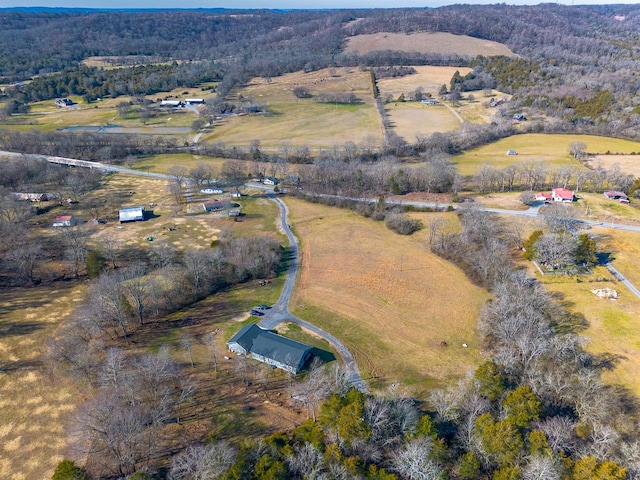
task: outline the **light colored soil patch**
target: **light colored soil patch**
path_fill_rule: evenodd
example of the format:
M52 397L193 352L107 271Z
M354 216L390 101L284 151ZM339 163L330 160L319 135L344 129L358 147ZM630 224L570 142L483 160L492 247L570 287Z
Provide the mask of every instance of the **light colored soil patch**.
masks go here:
M502 55L515 56L506 45L495 42L475 38L463 35L456 35L442 32L434 33L421 32L407 35L403 33L380 32L375 34L364 34L348 38L345 49L348 52L357 52L362 54L377 51L391 50L398 51L429 53L449 53L467 56L475 56L479 55L490 56Z
M332 70L324 70L308 73L299 72L274 78L269 83L262 79L254 79L247 86L234 92L234 98L238 97L252 98L255 102L268 104L269 115L253 115L230 117L216 121L211 132L202 138L207 141L220 141L226 143L247 146L254 140L260 140L263 147L269 149L275 149L286 143L293 146L306 145L312 147L327 147L348 142L361 143L366 141L371 144L379 145L383 139L378 116L375 109L370 78L368 72L355 69L344 68ZM356 105L327 104L315 102L313 98L296 98L292 91L297 86L306 86L314 97L323 93L353 93L362 102Z
M43 361L46 339L51 336L61 321L69 313L74 302L80 295L80 288L53 289L51 285L0 292L0 328L3 333L0 338L0 389L3 393L0 400L0 479L39 479L50 478L57 463L67 455L65 425L69 414L73 412L80 397L77 391L62 378L51 374L50 366Z
M588 164L595 168L599 166L607 170L611 170L616 166L624 173L632 175L636 177L640 177L640 155L626 155L622 154L620 155L597 155L589 160ZM640 153L640 145L638 145L639 151Z
M463 375L479 361L478 338L475 331L476 316L487 297L485 292L471 284L462 272L451 264L431 254L425 244L429 241L426 230L412 237L395 235L381 224L357 216L351 212L287 199L292 213L291 221L302 244L302 267L292 306L296 310L312 306L331 312L333 318L322 327L334 333L356 352L359 362L382 382L403 381L422 384L427 379L442 381ZM429 214L414 214L429 224ZM463 348L462 343L470 344L470 348Z
M508 192L504 193L493 193L486 195L475 195L471 197L474 198L475 202L485 207L492 208L498 208L510 210L527 210L529 207L520 202L519 198L522 192Z
M458 129L460 127L460 123L450 110L443 106L430 106L424 105L418 102L401 102L388 104L384 107L389 113L392 127L396 134L404 138L409 142L414 142L417 135L429 135L436 132L445 132Z

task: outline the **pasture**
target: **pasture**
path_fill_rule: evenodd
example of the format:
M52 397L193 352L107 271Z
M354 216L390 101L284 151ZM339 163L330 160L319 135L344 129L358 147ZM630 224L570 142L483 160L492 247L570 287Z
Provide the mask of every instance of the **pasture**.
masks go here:
M640 225L640 210L634 207L638 205L637 200L631 199L632 204L623 204L616 200L607 199L603 194L579 192L577 196L579 200L573 204L578 216L584 219L601 221L604 223L618 223L636 225Z
M577 282L575 277L543 277L541 280L549 291L562 295L565 305L571 313L582 315L588 323L588 327L580 333L589 339L587 350L594 354L615 356L612 369L604 372L603 379L609 384L618 384L630 389L636 395L640 394L640 380L637 373L640 369L640 313L640 300L636 297L622 284L616 281L612 275L603 267L597 267L592 275L582 277L582 282ZM591 291L599 288L611 288L617 290L621 296L617 300L601 299ZM629 272L617 260L613 262L626 276Z
M475 328L478 313L488 297L487 293L469 282L464 273L450 263L429 252L427 228L411 237L400 236L390 231L382 224L358 216L352 212L286 198L291 214L290 221L301 243L301 269L290 308L295 314L320 326L338 337L354 354L363 373L376 386L399 382L409 385L416 395L424 395L428 386L449 384L462 376L481 361L479 341ZM435 214L415 213L427 226ZM441 214L455 226L457 219L454 214Z
M473 149L453 157L453 161L457 164L459 173L463 175L474 175L482 164L487 164L500 169L516 164L532 161L541 162L549 166L569 166L580 167L580 164L569 154L569 147L572 142L582 142L586 144L586 153L611 151L622 152L640 151L640 143L612 138L587 135L540 134L523 134L509 137L490 144ZM517 151L518 155L508 156L506 152L513 149Z
M452 112L445 105L424 105L419 102L399 102L386 104L385 108L388 113L393 131L410 143L415 141L418 135L429 135L436 132L445 132L455 130L460 128L460 122Z
M407 34L403 33L379 32L380 33L356 35L347 39L345 47L345 52L356 52L363 54L375 51L383 51L387 50L411 52L451 54L473 57L478 55L491 56L516 56L506 45L500 43L476 38L465 35L457 35L441 32L422 32Z
M296 146L304 145L315 148L324 148L351 142L356 144L366 142L371 145L380 145L382 141L382 132L374 101L369 73L352 68L336 68L307 73L297 72L270 79L256 78L246 85L233 91L231 99L250 98L257 103L267 103L268 115L256 115L229 116L216 121L210 133L204 135L201 139L211 142L219 141L228 144L247 146L254 140L259 140L263 149L276 149L285 144ZM356 104L318 103L312 98L297 98L293 93L294 87L307 87L313 97L329 93L355 94L360 102Z

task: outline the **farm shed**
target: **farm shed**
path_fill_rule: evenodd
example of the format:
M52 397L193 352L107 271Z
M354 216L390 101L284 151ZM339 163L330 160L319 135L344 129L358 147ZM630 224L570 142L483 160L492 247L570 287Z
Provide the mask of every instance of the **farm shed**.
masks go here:
M302 369L311 356L311 347L307 345L281 336L262 329L255 324L244 327L227 342L228 350L240 355L248 355L257 360L295 374Z
M133 207L129 207L119 210L119 221L122 223L126 222L139 221L144 221L145 217L145 208L142 206L135 206Z
M203 98L187 98L186 97L185 102L187 105L191 105L204 104L205 102Z
M76 220L74 216L70 215L59 215L57 216L56 216L52 225L54 227L71 227L76 225Z
M625 193L621 191L609 190L603 193L604 196L608 199L613 199L618 200L622 203L627 203L629 202L628 197Z
M177 100L164 100L160 102L160 107L172 108L176 108L182 106L183 104L181 101Z

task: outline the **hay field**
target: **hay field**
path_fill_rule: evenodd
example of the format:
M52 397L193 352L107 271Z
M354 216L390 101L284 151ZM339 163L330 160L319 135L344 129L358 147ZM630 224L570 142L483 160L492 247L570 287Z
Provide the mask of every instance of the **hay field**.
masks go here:
M306 145L310 147L329 147L349 142L380 145L382 141L382 131L374 103L370 78L368 72L350 68L326 69L310 73L298 72L271 79L269 82L261 78L253 79L248 85L234 91L234 97L251 97L255 102L268 104L268 115L249 115L223 118L214 123L211 133L204 135L202 139L211 142L219 141L225 143L246 146L256 139L260 141L263 148L274 149L285 143L295 146ZM297 86L307 87L313 96L323 93L354 93L362 103L354 105L316 103L313 98L296 98L292 91Z
M457 70L463 76L471 72L471 68L463 67L433 66L412 66L416 71L416 73L401 77L389 78L381 78L377 82L381 97L386 98L389 94L393 99L397 99L403 92L406 98L419 87L422 87L425 94L429 93L435 98L443 84L449 86L451 79Z
M569 145L573 142L582 142L587 145L586 152L609 150L615 151L634 148L640 151L640 143L605 137L585 135L535 134L515 135L498 141L466 152L453 158L454 162L458 165L458 171L463 175L474 175L482 164L488 164L498 168L504 168L510 165L531 161L541 161L550 166L575 166L579 168L580 164L569 154ZM507 156L505 151L513 149L518 152L518 156Z
M52 375L50 368L43 356L47 339L53 334L64 317L69 313L81 296L81 289L75 284L57 284L54 289L50 284L22 289L0 290L0 403L0 478L9 480L50 479L57 463L67 456L67 440L65 424L83 397L76 389L62 378Z
M461 125L459 121L451 111L445 105L424 105L418 102L401 102L384 105L390 118L393 131L410 143L415 141L417 135L429 135L436 132L445 132L458 129Z
M640 177L640 156L638 155L625 154L615 155L609 155L604 154L600 155L596 155L588 160L588 164L593 168L600 166L606 170L610 170L617 166L624 173L632 175L636 177Z
M409 34L385 32L359 35L346 39L345 52L356 52L363 54L375 51L389 50L411 52L453 54L474 57L478 55L491 56L516 56L506 45L491 41L479 39L464 35L457 35L441 32L424 32Z
M463 375L480 362L479 339L475 331L477 315L488 296L486 292L470 283L460 269L428 252L428 231L423 231L411 237L398 236L382 224L357 216L352 212L308 203L293 199L285 199L291 211L290 221L301 243L301 271L290 307L294 313L319 325L339 337L354 354L365 376L373 377L373 385L382 385L398 381L412 386L416 394L424 393L427 386L446 384ZM432 217L428 214L412 214L422 218L427 227ZM457 218L450 213L447 217L454 224ZM461 347L466 342L470 348Z
M133 168L137 170L166 174L169 168L177 165L186 167L189 170L196 167L200 162L211 166L215 173L220 171L224 163L228 159L205 157L188 153L181 153L179 154L163 154L146 156L137 161Z

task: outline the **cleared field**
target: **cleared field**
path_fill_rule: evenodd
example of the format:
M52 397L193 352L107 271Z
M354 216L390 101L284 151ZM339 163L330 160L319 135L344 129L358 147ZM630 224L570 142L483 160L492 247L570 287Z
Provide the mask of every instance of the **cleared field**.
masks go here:
M516 56L506 45L486 40L479 39L464 35L457 35L440 32L435 33L423 32L410 34L386 32L358 35L347 39L345 51L349 52L368 53L374 51L382 51L386 50L427 53L448 53L466 56L475 56L479 55L490 56L504 55L511 56Z
M391 121L391 125L395 133L409 142L415 141L417 135L429 135L436 132L445 132L454 130L460 128L460 122L450 110L443 105L424 105L418 102L401 102L387 104L384 108L388 111Z
M380 91L380 95L385 99L389 94L393 99L397 99L402 93L406 97L415 91L418 87L422 87L424 93L429 93L434 97L436 97L442 85L446 83L447 89L453 76L457 70L463 76L469 73L472 69L465 67L425 66L412 66L416 71L416 73L400 77L379 79L377 83Z
M459 269L429 252L427 229L411 237L400 236L388 230L384 225L343 210L287 199L291 212L290 220L301 243L301 272L290 307L296 314L317 324L340 338L354 354L364 374L373 378L374 386L399 381L411 386L418 395L423 394L427 386L440 385L455 381L481 360L475 325L478 313L488 296L485 291L471 284ZM432 217L427 214L414 214L428 225ZM452 223L456 223L456 216L444 214Z
M327 69L309 73L298 72L274 78L269 81L259 78L252 80L250 84L234 92L236 97L252 98L255 102L268 104L269 114L229 117L216 121L210 134L204 135L202 139L210 142L219 141L225 143L247 146L254 140L260 140L262 147L276 148L285 143L295 146L304 145L312 147L329 147L349 142L379 145L382 141L382 133L378 116L375 109L369 72L346 68L331 70ZM313 96L325 93L354 93L361 103L353 105L318 103L312 98L297 98L293 93L293 89L298 86L307 87Z
M50 478L57 463L67 456L67 439L65 423L82 399L82 394L65 380L51 375L51 367L43 357L47 340L55 331L62 320L71 310L80 297L81 288L65 283L53 287L49 285L23 289L0 289L0 389L3 393L0 397L0 478L13 480Z
M586 152L613 151L625 151L622 149L632 149L628 151L640 151L640 143L606 137L583 135L529 134L515 135L481 147L466 152L453 158L454 162L458 165L458 171L463 175L473 175L481 165L488 164L498 168L504 168L510 165L522 163L529 161L541 161L550 166L575 166L579 168L580 164L569 154L569 145L573 142L582 142L587 145ZM511 156L506 155L507 150L515 149L519 155Z
M623 173L630 174L636 177L640 177L640 155L621 154L619 155L596 155L588 160L588 164L594 168L600 166L606 170L610 170L617 166Z
M595 354L612 354L616 356L615 368L604 373L603 378L607 383L624 385L636 395L640 395L640 379L637 373L640 369L640 300L636 297L623 285L617 282L603 267L598 267L592 276L584 277L583 283L577 283L575 278L544 277L543 282L551 292L561 293L568 304L569 311L583 315L590 325L582 334L591 340L586 349ZM619 300L600 299L591 290L599 288L612 288L620 292ZM628 272L616 260L614 264L624 270L625 276Z
M166 174L169 168L177 165L186 167L187 169L191 169L202 163L209 165L213 168L215 174L219 172L226 159L205 157L190 154L164 154L145 157L138 161L132 168L139 170Z

